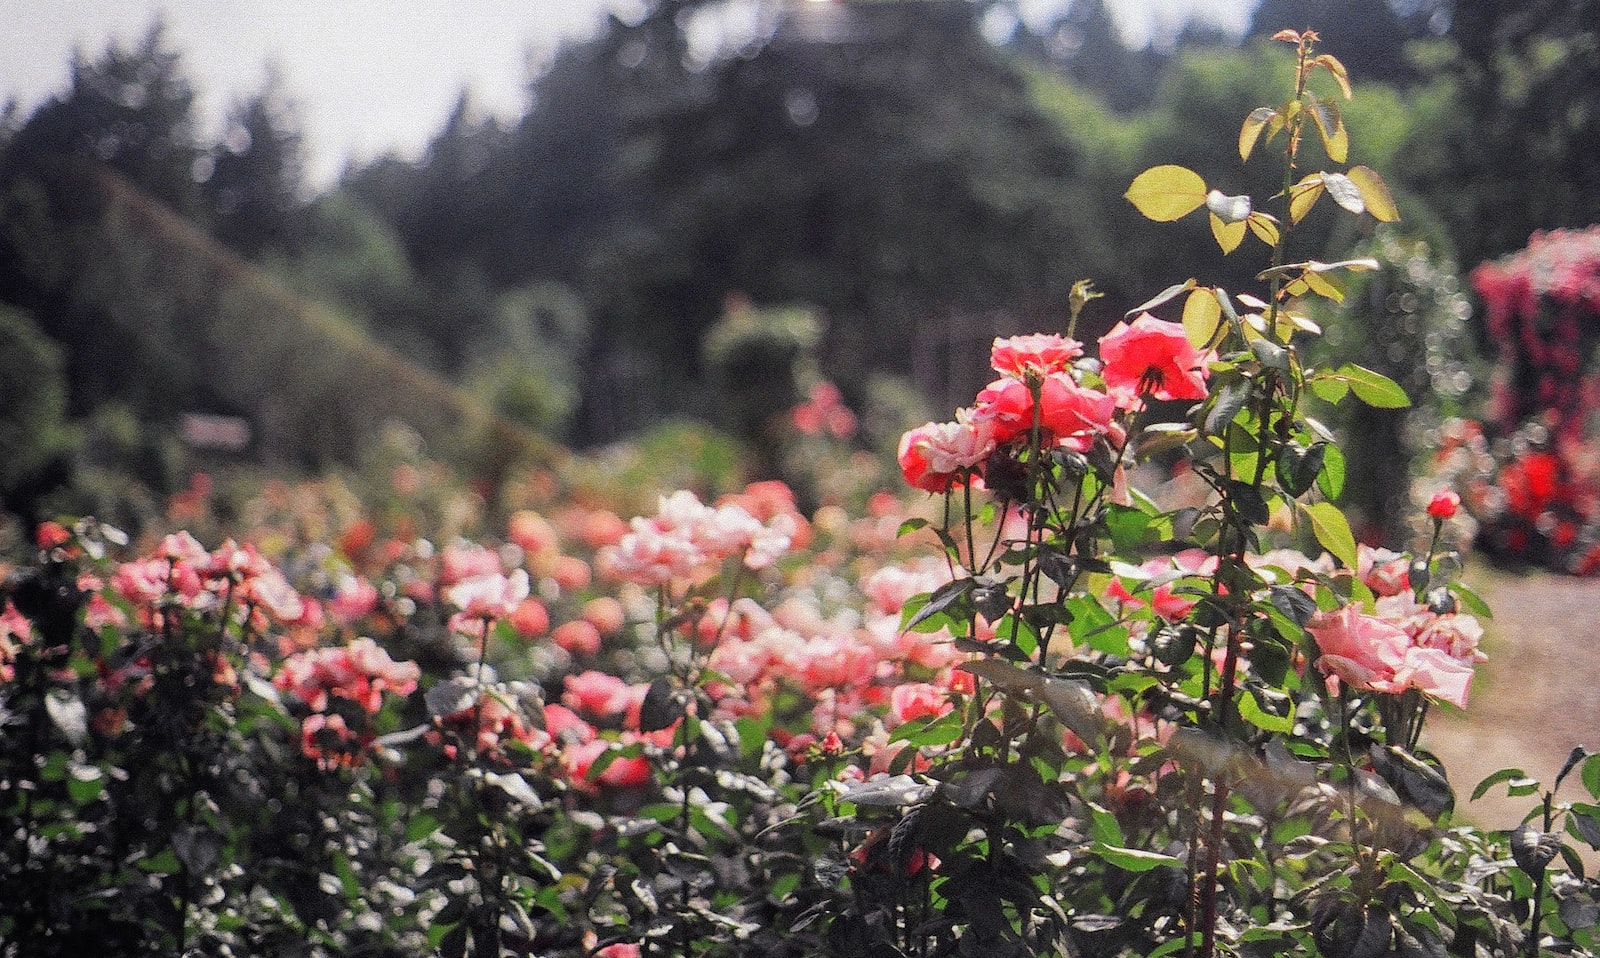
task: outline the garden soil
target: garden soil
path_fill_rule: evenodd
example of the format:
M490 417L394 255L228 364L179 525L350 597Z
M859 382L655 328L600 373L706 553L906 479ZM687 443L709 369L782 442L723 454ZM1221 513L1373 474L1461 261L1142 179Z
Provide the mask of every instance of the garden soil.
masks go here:
M1549 787L1575 745L1583 745L1600 753L1600 581L1541 574L1519 576L1503 573L1470 571L1467 578L1490 605L1495 617L1485 622L1484 647L1491 659L1478 667L1467 711L1437 706L1430 715L1422 746L1440 756L1456 793L1458 816L1486 828L1513 828L1539 800L1537 795L1507 800L1504 786L1497 786L1476 803L1468 800L1482 778L1502 768L1517 768ZM1575 774L1562 787L1557 800L1588 800Z

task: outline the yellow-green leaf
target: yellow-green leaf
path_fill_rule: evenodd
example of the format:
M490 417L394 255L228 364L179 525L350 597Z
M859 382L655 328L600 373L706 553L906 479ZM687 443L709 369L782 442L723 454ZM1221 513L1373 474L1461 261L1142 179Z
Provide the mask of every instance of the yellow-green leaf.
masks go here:
M1223 253L1228 254L1235 250L1243 240L1247 228L1244 221L1226 222L1214 213L1209 213L1209 220L1212 232Z
M1263 129L1278 116L1278 111L1268 107L1258 107L1246 118L1241 128L1238 146L1242 162L1248 160Z
M1337 163L1344 163L1348 154L1348 134L1343 123L1341 112L1335 103L1323 100L1308 92L1306 98L1310 112L1326 152L1330 159Z
M1222 314L1220 302L1212 289L1203 287L1192 291L1185 302L1182 317L1182 322L1188 342L1197 349L1205 349L1213 344L1222 326L1221 320Z
M1338 303L1342 303L1344 299L1344 292L1327 279L1316 272L1308 271L1301 277L1311 292Z
M1290 215L1292 223L1298 223L1307 215L1324 191L1322 174L1310 174L1291 188L1290 203Z
M1411 405L1409 398L1402 387L1383 374L1352 363L1339 367L1336 374L1347 381L1351 389L1361 401L1376 408L1405 408Z
M1327 70L1333 77L1340 88L1344 98L1349 101L1353 95L1346 68L1337 58L1329 54L1321 54L1314 58L1312 62L1313 68L1321 67Z
M1356 569L1358 564L1356 543L1348 522L1341 510L1331 502L1296 503L1309 522L1318 542L1347 568Z
M1266 245L1275 247L1279 241L1279 231L1276 223L1276 219L1269 214L1260 211L1256 211L1251 213L1246 222L1250 230Z
M1384 222L1397 222L1400 218L1397 207L1384 181L1377 172L1365 166L1354 166L1347 171L1347 175L1364 200L1366 209L1378 220Z
M1204 180L1194 171L1175 165L1160 165L1144 171L1134 179L1125 196L1145 217L1158 222L1170 222L1185 216L1205 203L1207 190Z

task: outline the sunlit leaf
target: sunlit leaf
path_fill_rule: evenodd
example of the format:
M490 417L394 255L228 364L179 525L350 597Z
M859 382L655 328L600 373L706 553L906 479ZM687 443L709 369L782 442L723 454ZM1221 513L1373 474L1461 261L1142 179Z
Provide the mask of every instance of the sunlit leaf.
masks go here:
M1340 111L1335 103L1323 100L1308 92L1306 98L1307 105L1328 157L1336 163L1343 163L1347 159L1349 140Z
M1115 847L1097 842L1091 848L1092 853L1118 868L1133 872L1143 872L1159 867L1181 867L1183 861L1173 856L1138 849Z
M1346 175L1358 190L1364 201L1367 211L1381 222L1397 222L1400 218L1399 211L1385 182L1377 172L1365 166L1356 166L1349 169Z
M1355 540L1347 519L1339 508L1329 501L1307 504L1300 504L1299 508L1309 521L1318 542L1347 568L1354 570L1357 566L1357 553Z
M1170 286L1162 291L1152 298L1128 311L1124 316L1131 316L1154 309L1188 291L1196 288L1196 280L1192 278L1183 283Z
M1291 188L1290 199L1290 217L1292 223L1298 223L1308 214L1324 191L1322 174L1310 174Z
M1318 487L1326 498L1332 501L1337 500L1343 493L1347 471L1347 464L1343 453L1338 445L1330 443L1325 446L1325 453L1323 467L1317 481Z
M1224 254L1232 253L1241 243L1247 230L1245 222L1241 221L1233 222L1226 222L1213 213L1208 216L1213 235Z
M1268 123L1277 117L1278 111L1269 107L1261 107L1252 111L1243 123L1239 136L1238 147L1242 162L1248 160L1261 133Z
M1222 315L1221 305L1212 289L1203 287L1192 291L1185 302L1182 319L1187 339L1197 349L1204 349L1213 343L1221 329Z
M1321 54L1312 59L1312 68L1320 67L1326 69L1340 87L1343 97L1347 100L1351 99L1353 95L1346 68L1337 58L1329 54Z
M1279 241L1279 232L1275 218L1268 214L1260 211L1253 211L1246 221L1251 231L1265 244L1269 246L1276 246Z
M1160 222L1175 221L1196 209L1206 202L1207 187L1200 175L1184 167L1173 165L1160 165L1147 170L1137 176L1124 195L1147 218Z
M1365 211L1365 202L1361 191L1351 179L1343 174L1328 172L1321 173L1324 186L1336 203L1351 213L1359 214Z
M1405 408L1412 405L1403 388L1385 375L1355 364L1345 364L1335 373L1346 380L1357 397L1368 405L1377 408Z
M1302 278L1309 290L1318 295L1338 303L1342 303L1344 299L1344 293L1334 284L1322 276L1314 272L1306 272Z

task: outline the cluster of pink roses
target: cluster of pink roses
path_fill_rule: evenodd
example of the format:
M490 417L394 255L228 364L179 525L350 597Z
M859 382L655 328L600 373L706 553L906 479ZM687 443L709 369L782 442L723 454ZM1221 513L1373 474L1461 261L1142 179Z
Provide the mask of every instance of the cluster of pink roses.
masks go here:
M1001 376L978 393L974 405L957 411L955 421L925 424L904 434L897 454L904 479L915 488L940 493L982 478L986 462L999 449L1032 441L1035 431L1046 446L1059 446L1083 453L1101 436L1119 450L1125 438L1116 413L1141 408L1146 397L1161 400L1204 399L1210 356L1190 344L1181 325L1141 313L1132 323L1120 322L1099 340L1100 360L1096 376L1094 363L1085 360L1082 343L1056 334L1035 334L995 339L990 365Z
M725 501L715 506L706 505L690 491L682 490L660 498L656 516L633 518L629 532L614 546L603 549L596 557L603 571L612 578L653 586L689 579L718 566L726 559L737 556L751 569L765 569L790 549L804 522L793 511L777 511L764 521L738 501Z
M301 752L324 768L354 764L374 737L364 728L352 728L343 710L334 709L335 699L353 703L353 713L368 718L381 710L385 693L405 697L416 690L421 670L414 662L396 662L372 638L360 637L341 647L315 648L286 657L273 679L274 687L295 697L312 711L302 722Z
M185 531L166 536L152 553L120 565L112 577L112 589L136 608L143 626L158 629L164 620L164 608L170 603L197 612L219 610L228 604L240 611L248 626L259 631L265 627L267 617L281 624L296 623L308 614L307 605L279 571L250 544L240 546L230 539L211 552Z
M1384 551L1362 548L1360 576L1376 597L1374 612L1366 613L1358 603L1350 603L1335 611L1318 613L1307 627L1319 647L1318 667L1324 675L1356 689L1398 695L1411 688L1464 709L1475 664L1488 658L1478 648L1483 632L1475 617L1461 612L1437 612L1416 598L1410 586L1406 559Z

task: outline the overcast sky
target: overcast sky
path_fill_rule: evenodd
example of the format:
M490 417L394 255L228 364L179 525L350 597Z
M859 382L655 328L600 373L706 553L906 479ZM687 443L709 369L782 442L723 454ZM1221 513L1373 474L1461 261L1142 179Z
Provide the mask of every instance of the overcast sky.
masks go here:
M463 87L484 111L509 118L522 111L530 63L542 61L563 40L589 35L613 8L626 16L644 0L0 0L0 103L15 99L27 110L66 88L74 49L94 58L113 40L134 44L158 15L165 14L171 42L198 94L203 136L215 139L229 103L261 89L269 62L277 63L287 91L299 105L314 186L331 184L348 159L368 160L389 151L412 158L441 126ZM1136 44L1171 30L1194 10L1225 29L1242 31L1255 0L1108 0L1126 36ZM1024 0L1038 11L1066 0Z

